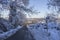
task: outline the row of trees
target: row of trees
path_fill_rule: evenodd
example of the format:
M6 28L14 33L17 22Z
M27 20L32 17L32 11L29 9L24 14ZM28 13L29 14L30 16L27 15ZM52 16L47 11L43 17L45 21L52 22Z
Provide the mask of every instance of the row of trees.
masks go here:
M29 0L0 0L0 5L2 5L2 7L0 7L0 10L2 10L6 9L10 11L9 16L9 21L12 25L16 26L20 24L21 25L22 25L26 18L25 12L30 12L33 13L33 11L31 9L27 8L29 4ZM58 9L58 13L60 10L60 1L58 0L49 0L48 2L48 6L52 6ZM28 14L30 13L26 13Z
M6 9L10 11L9 16L9 21L12 25L17 26L18 25L22 25L26 18L25 11L28 15L28 12L32 12L33 11L26 7L29 5L29 0L0 0L0 5L1 3L2 7L0 7L0 10L2 10ZM0 16L1 16L1 15L0 14Z

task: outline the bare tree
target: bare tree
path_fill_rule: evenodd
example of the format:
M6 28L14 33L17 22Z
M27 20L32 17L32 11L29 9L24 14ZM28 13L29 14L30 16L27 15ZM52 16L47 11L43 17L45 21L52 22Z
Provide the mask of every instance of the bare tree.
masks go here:
M58 13L60 10L60 0L48 0L48 6L50 7L54 7L54 8Z
M27 8L29 1L30 0L0 0L0 4L2 4L2 8L10 10L9 17L9 21L15 26L18 24L22 23L23 21L21 20L25 20L26 17L25 12L33 12L31 10ZM20 22L21 23L19 23L19 22Z

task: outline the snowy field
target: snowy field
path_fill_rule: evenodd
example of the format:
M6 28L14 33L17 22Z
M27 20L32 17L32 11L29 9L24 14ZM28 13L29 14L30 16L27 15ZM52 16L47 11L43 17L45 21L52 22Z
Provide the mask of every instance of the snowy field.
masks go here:
M44 23L33 24L29 26L28 27L29 31L31 32L36 40L60 40L60 33L59 24L58 24L54 22L49 22L47 23L48 24ZM46 25L45 26L45 24L46 24ZM46 26L47 26L47 27L46 28Z

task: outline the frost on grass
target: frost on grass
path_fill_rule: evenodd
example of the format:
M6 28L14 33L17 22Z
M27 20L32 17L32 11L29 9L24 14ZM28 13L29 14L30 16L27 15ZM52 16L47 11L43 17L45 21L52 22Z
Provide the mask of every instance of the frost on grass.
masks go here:
M60 40L60 31L59 26L60 24L57 23L54 17L50 16L52 17L49 17L47 18L45 23L32 24L28 26L28 28L33 35L36 40Z
M34 25L34 27L30 27L33 26L32 24L29 28L28 26L28 28L33 35L36 40L60 40L60 31L59 33L60 30L56 30L58 29L54 27L56 25L51 26L53 25L49 23L50 24L50 28L45 29L43 25L41 25L38 27ZM49 26L48 23L47 25ZM37 28L36 29L36 27L37 27Z

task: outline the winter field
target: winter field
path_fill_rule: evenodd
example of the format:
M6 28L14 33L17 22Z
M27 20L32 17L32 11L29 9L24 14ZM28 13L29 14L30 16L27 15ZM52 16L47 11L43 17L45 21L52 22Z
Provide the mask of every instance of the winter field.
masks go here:
M6 40L9 40L10 39L9 37L12 37L12 35L16 34L17 36L16 37L20 37L21 38L22 36L24 36L24 40L60 40L60 24L58 22L54 21L52 19L51 20L49 19L47 20L47 23L36 23L36 24L30 24L30 25L26 26L26 28L21 26L17 26L17 28L13 28L11 27L11 25L10 26L9 25L7 25L7 22L4 21L4 22L2 20L0 20L0 23L4 25L5 24L7 28L7 29L10 29L7 32L3 32L2 30L0 30L0 40L3 40L6 39ZM21 33L17 35L17 33ZM21 34L26 33L24 35ZM14 40L11 38L11 40ZM8 28L7 26L9 26ZM18 30L19 32L17 32ZM20 35L20 36L18 36L18 35ZM54 18L53 18L54 19ZM49 20L49 21L48 20ZM2 23L1 22L2 22ZM1 26L1 25L0 25ZM12 29L11 29L12 28ZM20 31L19 30L20 30ZM22 33L21 32L22 32ZM13 36L14 37L14 36ZM22 40L23 40L23 39Z
M60 0L0 0L0 40L60 40L60 23L59 22L60 20L57 19L60 18ZM34 21L33 18L45 18L40 20L42 20L37 22L37 21ZM32 18L32 19L29 19L27 20L27 18ZM29 24L27 22L32 23L32 24ZM31 22L31 20L33 20L33 22ZM30 21L27 21L30 20ZM58 23L57 20L58 20ZM43 21L43 22L40 21ZM48 7L47 6L48 6Z
M33 26L29 27L28 28L33 35L36 40L60 40L60 31L58 27L59 27L57 24L53 23L49 23L47 24L48 28L47 29L44 22L44 24L38 23L40 24L31 25ZM53 25L52 26L52 24L53 24Z

